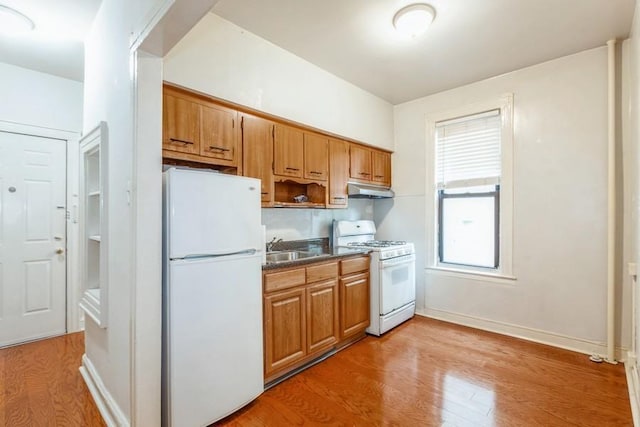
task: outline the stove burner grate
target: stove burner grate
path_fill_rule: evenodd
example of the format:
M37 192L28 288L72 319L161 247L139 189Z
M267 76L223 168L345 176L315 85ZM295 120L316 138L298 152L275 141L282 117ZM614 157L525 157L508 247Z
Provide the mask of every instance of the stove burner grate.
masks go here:
M348 246L361 247L368 247L381 248L406 245L406 241L384 240L369 240L371 241L359 242L354 242L348 243Z

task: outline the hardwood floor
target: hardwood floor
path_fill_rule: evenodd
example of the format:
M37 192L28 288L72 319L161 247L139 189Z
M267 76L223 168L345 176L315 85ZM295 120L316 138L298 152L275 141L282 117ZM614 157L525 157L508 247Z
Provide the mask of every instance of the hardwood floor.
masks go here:
M272 388L247 407L217 424L221 426L292 426L296 425L375 426L633 426L623 365L593 364L585 355L437 321L417 317L380 338L368 337L319 364ZM78 370L84 349L83 335L79 333L0 350L0 426L100 426L104 425Z
M217 424L221 426L283 426L306 425L362 426L608 426L633 426L623 365L595 364L584 355L508 337L428 319L417 317L380 338L368 337L323 362L272 388L247 407Z
M84 350L84 333L77 333L39 341L0 350L0 426L12 427L33 426L58 426L71 427L78 426L89 427L105 425L78 370Z

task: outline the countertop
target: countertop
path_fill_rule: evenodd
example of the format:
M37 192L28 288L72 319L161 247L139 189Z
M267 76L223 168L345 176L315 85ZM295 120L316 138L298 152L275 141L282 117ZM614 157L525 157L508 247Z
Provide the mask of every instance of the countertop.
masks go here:
M318 262L326 261L334 259L338 259L356 255L368 254L371 250L363 248L355 249L343 247L331 248L324 247L321 251L317 251L318 255L290 261L276 262L264 264L261 266L263 271L306 265ZM295 250L310 250L308 249L292 249ZM312 248L310 252L316 252Z

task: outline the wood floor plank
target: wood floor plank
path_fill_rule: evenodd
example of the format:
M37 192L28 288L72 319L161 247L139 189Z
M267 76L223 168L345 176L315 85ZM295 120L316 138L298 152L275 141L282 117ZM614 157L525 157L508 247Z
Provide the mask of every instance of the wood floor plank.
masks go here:
M381 337L368 337L322 362L268 390L253 403L217 424L221 426L253 427L306 425L311 426L542 426L546 427L575 426L587 427L633 426L623 365L594 364L584 355L508 337L423 318L415 318ZM84 349L83 334L65 336L0 350L0 426L105 426L78 371Z
M100 427L105 425L93 400L78 370L84 350L84 333L77 333L7 348L0 350L0 426L23 427L41 426Z
M429 319L417 317L381 337L368 337L322 362L268 390L248 407L217 423L221 426L341 425L346 426L544 426L620 427L633 425L623 365L593 364L585 355L522 340Z

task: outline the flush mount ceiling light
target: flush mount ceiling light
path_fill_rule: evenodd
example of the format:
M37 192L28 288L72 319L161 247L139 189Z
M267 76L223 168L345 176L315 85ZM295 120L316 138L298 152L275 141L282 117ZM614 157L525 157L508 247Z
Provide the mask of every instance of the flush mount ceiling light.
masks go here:
M420 3L406 6L398 11L393 18L393 24L396 31L408 37L414 38L425 32L434 19L436 14L435 10L431 5Z
M35 28L35 24L29 17L14 9L0 4L0 32L10 34L15 34L29 32Z

